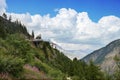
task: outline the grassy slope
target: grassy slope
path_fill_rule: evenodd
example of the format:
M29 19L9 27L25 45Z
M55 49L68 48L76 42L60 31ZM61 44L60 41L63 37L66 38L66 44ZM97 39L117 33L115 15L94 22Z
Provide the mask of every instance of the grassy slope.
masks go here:
M31 42L27 41L23 38L23 35L15 34L13 35L11 35L7 37L7 38L3 40L2 38L0 41L0 48L1 52L0 50L0 55L2 55L6 58L8 58L4 55L10 56L9 55L15 56L13 57L17 57L24 60L23 71L21 77L18 78L32 79L30 78L37 79L45 78L50 79L61 79L61 80L63 79L65 75L63 71L62 71L64 67L64 64L67 62L71 62L71 60L61 53L56 49L52 48L49 43L49 42L42 41L39 45L40 45L39 47L33 46L35 45ZM8 71L9 76L11 76L11 75ZM12 75L13 77L14 79L14 75ZM9 66L8 64L6 67Z
M55 49L50 46L49 42L43 41L42 41L38 47L34 47L36 46L31 42L26 40L26 38L31 38L31 37L27 31L26 27L16 20L15 22L12 22L0 16L0 78L13 78L11 79L18 78L25 78L25 79L29 77L29 78L42 79L40 78L57 79L62 79L65 75L67 71L68 67L72 61L68 58L62 53Z

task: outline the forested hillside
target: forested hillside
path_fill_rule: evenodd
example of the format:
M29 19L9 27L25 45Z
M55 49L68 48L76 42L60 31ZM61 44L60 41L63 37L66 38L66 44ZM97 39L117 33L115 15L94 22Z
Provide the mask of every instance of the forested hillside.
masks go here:
M7 20L7 16L4 12L3 16L0 16L0 37L4 37L9 34L15 34L16 33L23 34L27 37L30 37L29 33L28 33L26 28L23 24L22 25L20 21L16 20L15 22L11 22L12 17L10 15L9 20Z

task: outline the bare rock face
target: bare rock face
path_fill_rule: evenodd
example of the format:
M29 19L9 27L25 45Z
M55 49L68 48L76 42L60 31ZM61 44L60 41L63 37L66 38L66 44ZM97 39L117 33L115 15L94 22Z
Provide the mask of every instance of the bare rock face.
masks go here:
M116 63L114 59L114 58L116 55L119 56L120 48L119 46L118 48L114 48L114 50L110 52L110 53L106 55L104 60L100 65L103 71L110 72L108 73L113 73L116 68Z
M116 68L116 63L114 59L114 58L116 54L119 58L120 56L120 39L116 40L112 42L106 46L100 49L95 51L88 55L83 58L82 60L88 63L89 63L90 59L91 60L96 64L100 66L103 72L104 71L111 73L110 74L114 72Z

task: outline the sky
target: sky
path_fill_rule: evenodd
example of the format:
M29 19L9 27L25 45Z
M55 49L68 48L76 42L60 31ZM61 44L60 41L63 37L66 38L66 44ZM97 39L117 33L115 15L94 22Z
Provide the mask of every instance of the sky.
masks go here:
M62 8L69 8L74 9L78 12L87 12L89 13L89 17L94 21L97 22L100 18L104 16L111 15L120 16L119 13L120 15L120 5L119 7L120 1L118 0L28 0L30 1L26 0L16 0L13 2L12 0L8 0L6 1L8 8L7 6L7 11L9 12L20 13L24 13L28 12L33 15L38 14L43 15L50 14L53 18L57 13L54 11Z
M17 19L21 21L27 28L30 33L33 29L36 35L42 34L42 38L45 40L49 40L57 44L67 51L65 54L66 55L70 58L72 59L72 58L76 57L79 59L90 53L95 50L105 46L106 45L110 42L117 39L120 39L119 32L120 34L120 0L13 0L0 0L0 14L1 16L4 11L8 16L12 15L12 21L14 21Z

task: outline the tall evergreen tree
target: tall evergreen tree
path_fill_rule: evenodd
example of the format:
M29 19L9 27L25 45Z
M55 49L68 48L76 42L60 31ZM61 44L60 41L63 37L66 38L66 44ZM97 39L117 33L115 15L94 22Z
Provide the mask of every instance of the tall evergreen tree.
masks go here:
M4 28L1 24L0 27L0 37L4 38L6 35L6 33Z
M4 19L7 19L7 16L4 12L2 16Z
M9 17L9 21L11 22L12 18L11 14Z
M6 33L3 21L2 20L1 18L0 20L0 37L4 38L6 35Z
M88 67L88 71L87 80L103 80L103 74L100 70L100 67L95 65L91 60Z
M32 38L34 38L34 31L32 29Z

